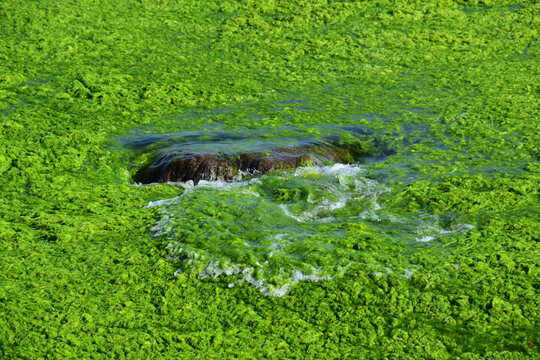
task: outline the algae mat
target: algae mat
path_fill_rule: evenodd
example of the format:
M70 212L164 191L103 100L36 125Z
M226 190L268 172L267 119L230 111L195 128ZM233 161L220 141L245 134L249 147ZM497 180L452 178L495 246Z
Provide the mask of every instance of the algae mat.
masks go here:
M86 1L72 2L7 0L0 3L0 356L4 358L464 358L538 358L540 187L539 45L540 7L535 1L314 1L306 2ZM218 132L264 135L270 142L289 138L318 139L335 135L343 141L361 141L372 154L345 168L306 169L268 175L236 185L205 184L190 189L189 184L133 185L132 176L150 155L126 144L125 139L164 138ZM265 260L269 264L245 274L245 268Z

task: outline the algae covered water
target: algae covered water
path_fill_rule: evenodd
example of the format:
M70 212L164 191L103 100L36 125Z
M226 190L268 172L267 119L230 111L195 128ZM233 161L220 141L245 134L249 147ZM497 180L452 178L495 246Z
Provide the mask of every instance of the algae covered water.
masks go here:
M155 237L164 236L171 241L167 246L170 259L180 264L177 273L192 272L203 278L224 275L231 277L230 287L245 281L260 290L264 295L283 296L296 282L326 280L343 275L352 262L365 262L362 242L369 242L371 237L380 237L396 245L396 252L415 248L417 242L425 243L463 231L474 226L467 224L440 224L438 217L422 214L393 213L378 203L379 194L389 191L384 184L365 176L366 170L362 165L336 164L319 168L307 167L267 175L236 183L202 181L194 187L193 182L177 184L186 190L175 198L150 202L147 207L161 206L161 219L151 229ZM400 264L400 269L390 269L383 263L371 263L371 272L383 274L394 270L408 278L415 267L411 263ZM351 223L366 236L363 241L346 236L347 228Z
M0 2L0 265L0 359L115 359L282 358L449 359L535 359L539 357L540 182L539 5L536 1L491 0L361 1L303 1L81 0L76 2L5 0ZM156 159L174 152L204 152L222 154L228 161L251 150L271 158L273 149L310 147L314 144L341 146L351 153L349 160L296 164L294 169L235 175L233 181L186 181L139 185L137 174Z

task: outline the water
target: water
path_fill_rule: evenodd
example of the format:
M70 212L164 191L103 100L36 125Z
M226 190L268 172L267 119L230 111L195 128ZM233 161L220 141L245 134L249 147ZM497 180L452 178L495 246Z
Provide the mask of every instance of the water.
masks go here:
M185 188L179 197L150 202L147 207L161 206L161 218L152 229L153 237L167 237L169 258L178 264L177 275L186 272L197 274L201 279L226 276L230 287L246 281L265 295L282 296L298 282L328 280L344 274L352 263L365 261L363 249L376 239L399 243L406 248L429 243L467 230L471 225L449 222L443 224L438 217L427 214L415 215L390 209L379 201L381 196L390 190L386 185L367 176L367 166L356 164L337 164L324 167L307 167L272 173L235 183L200 181L196 187L192 182L173 184ZM393 271L381 263L372 265L373 273L384 274ZM414 269L394 270L407 278Z
M253 129L249 128L227 129L217 126L207 130L136 134L123 137L120 142L133 150L135 158L141 154L167 154L179 149L200 152L236 153L244 151L261 151L278 146L300 146L315 141L359 143L368 151L355 159L356 163L319 167L308 167L245 178L241 182L200 181L196 186L191 182L169 184L183 188L183 193L176 198L154 200L146 206L160 208L160 219L152 228L152 236L166 239L169 260L178 265L176 274L191 273L202 279L216 279L233 287L245 282L265 295L282 296L300 282L339 279L354 264L363 264L373 275L382 276L392 273L408 278L417 270L414 261L408 260L415 251L435 246L460 233L468 231L471 227L454 214L437 216L425 212L413 213L390 204L395 181L413 183L431 175L416 172L412 164L429 161L406 151L409 147L428 142L430 148L445 150L445 144L431 134L431 128L411 121L395 125L383 115L372 118L380 123L360 121L356 124L324 124L308 128L283 125L275 129Z

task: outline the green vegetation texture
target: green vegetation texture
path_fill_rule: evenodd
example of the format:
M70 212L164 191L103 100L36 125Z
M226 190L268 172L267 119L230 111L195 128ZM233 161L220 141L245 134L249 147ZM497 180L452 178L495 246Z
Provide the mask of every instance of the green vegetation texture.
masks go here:
M1 0L0 15L0 359L216 359L237 358L512 359L539 358L540 126L540 4L536 1L483 0L263 1L128 0L32 1ZM363 129L364 140L391 150L386 157L366 162L368 175L389 189L378 198L383 208L416 216L428 214L473 225L471 230L423 244L404 243L386 230L373 231L360 221L347 221L317 230L325 234L340 232L336 242L350 244L355 259L341 275L328 280L299 282L281 297L265 296L245 282L230 288L227 276L203 279L189 271L175 275L180 264L169 259L168 240L150 234L160 216L160 207L143 208L148 202L178 196L184 189L171 185L133 186L131 175L148 157L123 147L118 139L138 133L180 133L188 131L262 131L277 138L294 132L317 138L344 128ZM288 202L301 195L285 187L268 196ZM396 270L380 275L371 271L374 263ZM187 233L198 222L188 218L184 229ZM400 276L398 269L415 269L411 276Z

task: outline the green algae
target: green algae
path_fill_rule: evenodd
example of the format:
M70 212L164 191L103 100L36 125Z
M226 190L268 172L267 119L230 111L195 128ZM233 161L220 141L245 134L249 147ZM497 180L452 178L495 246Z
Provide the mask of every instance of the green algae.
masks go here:
M0 353L7 358L195 358L199 357L288 358L322 357L335 358L538 358L538 257L540 166L538 35L540 7L532 1L325 2L250 2L140 1L24 2L7 0L0 3L0 189ZM287 137L287 125L311 137L325 136L325 127L356 126L395 153L370 164L368 175L390 188L379 200L389 208L413 214L428 213L442 217L463 216L476 228L434 243L407 248L390 236L367 234L361 223L342 224L343 238L352 239L363 252L364 261L352 263L342 277L297 284L282 298L265 297L247 283L228 288L230 278L202 279L188 273L173 276L179 265L167 259L167 241L150 236L150 229L160 217L157 208L142 209L150 201L178 196L183 190L173 186L137 187L131 186L132 154L108 145L138 127L160 134L216 129L273 129ZM383 264L394 272L378 274L368 265ZM416 267L409 279L402 276L405 262ZM296 194L285 191L278 196L294 198Z

